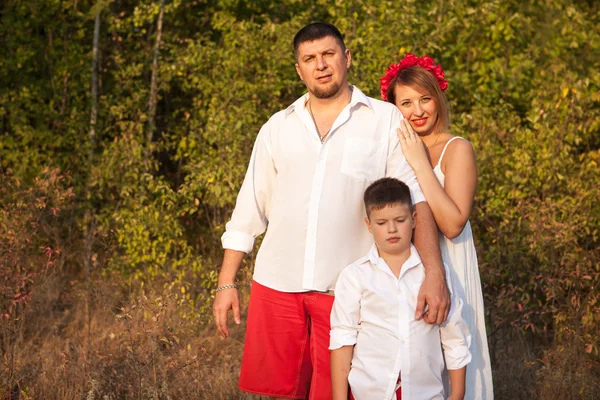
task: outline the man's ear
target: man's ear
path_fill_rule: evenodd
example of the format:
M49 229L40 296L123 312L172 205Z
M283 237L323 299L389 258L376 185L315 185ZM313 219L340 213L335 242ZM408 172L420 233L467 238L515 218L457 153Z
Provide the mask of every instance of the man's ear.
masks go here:
M304 81L302 76L301 71L299 67L298 63L295 63L295 67L298 75L302 81Z
M412 214L412 228L413 230L416 226L416 215L417 215L416 211L413 211Z
M345 56L347 61L347 68L350 68L351 64L351 53L349 49L346 49L344 53Z

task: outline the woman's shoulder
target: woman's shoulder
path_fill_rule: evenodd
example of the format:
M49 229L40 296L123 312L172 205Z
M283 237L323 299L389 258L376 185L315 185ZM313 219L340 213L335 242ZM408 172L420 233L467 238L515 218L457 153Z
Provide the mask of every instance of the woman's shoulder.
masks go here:
M474 150L472 144L467 140L461 137L451 135L451 138L445 143L445 147L438 162L441 166L443 171L446 171L446 167L449 165L456 165L458 164L471 167L476 163Z
M461 137L449 134L450 138L445 143L444 157L465 156L474 155L474 149L472 145L468 140Z

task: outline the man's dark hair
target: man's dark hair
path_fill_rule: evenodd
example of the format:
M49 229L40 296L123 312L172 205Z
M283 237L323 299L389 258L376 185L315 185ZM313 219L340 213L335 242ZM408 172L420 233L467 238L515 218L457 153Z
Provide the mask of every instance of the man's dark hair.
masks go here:
M305 42L313 41L330 36L335 38L343 51L346 50L342 35L338 29L334 25L323 22L317 22L306 25L295 35L293 42L295 57L298 58L298 49L301 44Z
M411 197L410 190L406 184L398 179L386 177L373 182L365 191L364 196L364 202L367 215L370 219L370 214L372 210L378 210L394 204L408 205L412 213L413 207Z

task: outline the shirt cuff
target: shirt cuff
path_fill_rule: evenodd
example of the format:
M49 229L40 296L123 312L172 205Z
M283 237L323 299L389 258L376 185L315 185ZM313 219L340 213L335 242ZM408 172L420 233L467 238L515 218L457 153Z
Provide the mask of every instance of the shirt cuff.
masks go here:
M254 244L254 237L245 233L237 231L227 231L221 236L222 248L227 249L249 253L252 251Z
M336 329L332 329L330 332L330 343L329 350L335 350L345 346L354 346L356 343L357 334L356 330Z
M462 368L469 364L472 358L471 354L467 346L461 346L460 348L452 349L452 351L446 351L444 354L446 365L448 370L454 370Z

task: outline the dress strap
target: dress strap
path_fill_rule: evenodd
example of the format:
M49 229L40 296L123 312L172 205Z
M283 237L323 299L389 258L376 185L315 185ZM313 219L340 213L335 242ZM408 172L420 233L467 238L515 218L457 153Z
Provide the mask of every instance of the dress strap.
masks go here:
M441 165L442 160L449 144L454 140L457 139L464 139L461 137L455 136L448 141L444 147L439 159L437 165Z

